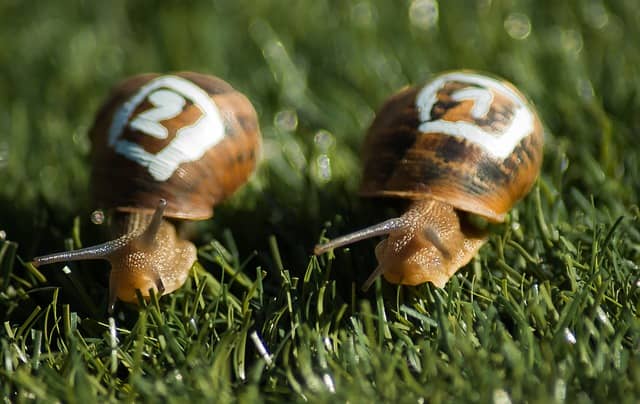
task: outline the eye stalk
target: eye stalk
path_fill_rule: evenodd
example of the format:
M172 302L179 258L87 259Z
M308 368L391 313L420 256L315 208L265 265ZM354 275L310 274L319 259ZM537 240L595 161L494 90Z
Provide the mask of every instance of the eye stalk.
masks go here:
M323 244L319 244L314 247L314 255L320 255L330 250L348 245L363 240L383 235L388 235L391 231L403 229L407 225L403 221L401 217L393 218L346 235L338 237Z

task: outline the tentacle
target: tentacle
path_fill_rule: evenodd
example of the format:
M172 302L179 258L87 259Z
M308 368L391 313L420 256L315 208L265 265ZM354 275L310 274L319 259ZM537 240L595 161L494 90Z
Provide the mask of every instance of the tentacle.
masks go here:
M370 275L367 279L362 286L361 291L365 292L369 289L376 279L384 273L384 268L382 265L378 265L376 268Z
M60 252L42 256L36 257L32 260L33 265L37 266L60 262L97 259L103 259L107 260L113 253L126 245L131 241L132 236L128 234L113 240L97 245L77 250Z
M393 218L371 226L349 234L334 239L324 244L319 244L314 247L314 255L319 255L330 250L360 241L366 239L381 235L385 235L395 230L401 229L407 225L401 218Z
M144 247L151 247L155 242L156 236L161 224L164 211L167 205L167 201L164 199L160 199L159 203L148 226L140 237L139 241L143 244Z

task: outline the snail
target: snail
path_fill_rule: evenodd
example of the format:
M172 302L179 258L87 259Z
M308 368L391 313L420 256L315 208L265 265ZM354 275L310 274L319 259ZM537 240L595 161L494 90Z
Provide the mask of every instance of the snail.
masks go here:
M394 197L410 200L410 205L405 214L316 246L314 252L317 256L329 250L380 235L389 235L374 248L378 265L362 287L365 291L381 274L390 283L412 285L430 282L442 288L455 272L470 261L487 240L488 232L472 225L471 215L476 215L490 222L503 222L507 213L515 203L527 194L538 176L542 160L543 128L534 108L516 88L506 81L471 71L452 71L438 75L421 87L406 88L389 98L378 112L365 138L363 149L363 177L360 194L366 197Z
M109 284L109 310L113 311L116 300L133 303L137 302L136 289L146 298L151 288L160 295L169 293L182 286L196 258L196 247L190 242L179 238L173 223L166 219L204 220L213 216L213 207L245 183L255 168L260 151L261 139L256 112L247 98L224 81L216 77L192 72L182 72L168 75L146 74L130 77L115 87L99 111L90 132L92 168L91 180L92 198L98 206L114 210L113 240L92 247L37 257L32 261L35 266L53 263L89 259L106 259L111 265Z

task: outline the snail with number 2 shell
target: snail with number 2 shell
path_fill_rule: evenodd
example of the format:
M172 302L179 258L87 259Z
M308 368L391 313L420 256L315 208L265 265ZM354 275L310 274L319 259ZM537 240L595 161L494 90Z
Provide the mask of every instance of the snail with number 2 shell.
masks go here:
M98 113L90 134L93 166L91 180L93 198L98 206L114 210L114 240L84 249L37 257L32 261L35 266L57 262L90 259L107 259L111 265L109 288L109 311L113 310L116 300L137 303L136 289L147 298L150 288L161 294L169 293L182 286L196 258L196 248L192 243L177 237L174 225L163 217L201 221L213 216L213 206L227 197L246 181L255 168L259 155L261 140L256 113L248 99L219 78L191 72L182 72L170 75L146 74L132 77L116 86Z
M455 272L470 261L487 239L486 232L469 225L467 214L474 214L493 222L502 222L512 206L528 193L539 173L542 159L543 137L542 125L534 109L514 86L504 81L471 71L454 71L438 75L421 87L406 88L393 96L382 106L367 134L363 150L364 169L361 190L362 196L407 198L412 203L403 215L317 246L314 254L319 255L331 249L379 235L388 235L374 250L379 265L364 284L365 291L380 274L391 283L413 285L430 282L441 288Z

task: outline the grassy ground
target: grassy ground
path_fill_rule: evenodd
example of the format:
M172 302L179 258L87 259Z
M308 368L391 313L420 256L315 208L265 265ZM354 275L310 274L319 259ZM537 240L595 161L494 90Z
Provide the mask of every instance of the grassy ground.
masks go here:
M340 1L278 2L265 0L133 2L39 1L0 1L0 226L8 240L0 243L0 388L6 402L39 401L91 402L99 400L181 401L185 399L217 401L412 402L579 402L640 401L640 211L637 204L640 191L640 10L635 1L440 1ZM519 204L474 260L440 290L431 286L397 287L380 281L366 294L358 289L375 265L372 240L318 259L309 254L324 232L331 237L390 216L394 211L357 197L359 148L363 133L383 99L405 84L421 82L434 72L461 67L484 70L510 79L535 103L547 127L543 174L529 197ZM216 210L215 219L198 224L199 261L183 289L139 309L120 306L113 320L105 315L107 266L95 262L78 263L66 275L57 264L36 272L22 264L34 255L101 241L103 230L89 222L87 128L109 87L125 76L142 72L192 70L223 76L255 103L264 136L264 157L258 173L244 189Z

